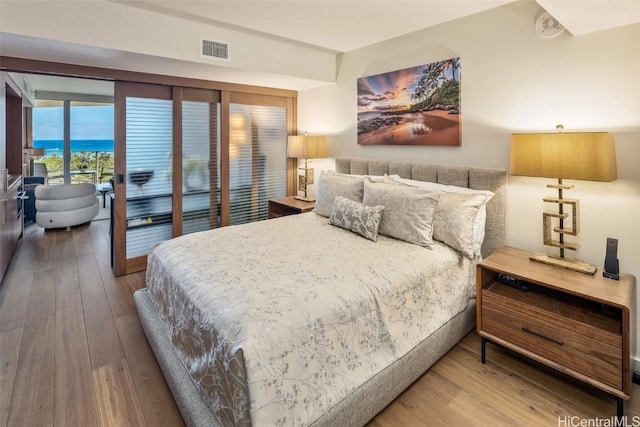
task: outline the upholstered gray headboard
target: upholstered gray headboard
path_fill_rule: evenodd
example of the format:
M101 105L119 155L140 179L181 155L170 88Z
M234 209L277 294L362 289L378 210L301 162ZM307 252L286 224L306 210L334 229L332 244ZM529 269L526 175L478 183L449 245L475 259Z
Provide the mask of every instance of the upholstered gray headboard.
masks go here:
M487 217L485 229L485 237L482 249L482 256L486 257L504 245L505 241L506 198L507 188L507 174L506 170L467 166L457 166L378 160L372 160L349 158L335 158L336 172L363 175L373 175L396 174L404 178L438 183L475 189L492 191L495 195L487 205Z

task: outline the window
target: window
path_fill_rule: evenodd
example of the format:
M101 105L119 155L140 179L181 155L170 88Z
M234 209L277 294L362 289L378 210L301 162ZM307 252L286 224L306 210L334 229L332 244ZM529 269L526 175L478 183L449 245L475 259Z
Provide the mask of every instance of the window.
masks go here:
M49 184L89 182L96 184L106 182L113 176L114 160L114 107L112 102L75 101L71 99L79 95L61 93L57 94L48 94L60 99L38 99L33 110L33 148L45 148L45 155L35 161L46 165ZM82 94L81 98L92 98Z

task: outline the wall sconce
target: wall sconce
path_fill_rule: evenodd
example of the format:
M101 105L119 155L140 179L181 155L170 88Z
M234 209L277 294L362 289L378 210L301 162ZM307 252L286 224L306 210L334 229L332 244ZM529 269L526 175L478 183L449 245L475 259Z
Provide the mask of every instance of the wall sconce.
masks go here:
M287 157L299 159L304 159L304 168L299 168L299 170L303 170L304 174L299 176L298 190L304 192L304 196L294 196L297 200L311 201L315 201L315 199L307 197L308 186L314 183L314 172L313 168L308 168L309 159L326 157L327 153L326 140L325 136L296 135L298 136L288 136L287 153Z
M565 258L565 250L579 250L579 243L565 241L564 235L577 235L579 231L579 199L564 199L562 191L572 189L573 185L563 185L563 179L598 181L614 181L617 177L615 146L613 136L605 132L588 132L562 133L563 125L557 125L558 133L512 134L510 172L513 175L557 178L559 183L546 186L558 190L558 197L544 197L544 202L556 204L558 207L557 211L543 212L543 241L545 245L559 248L560 252L559 256L551 255L536 255L531 257L532 260L587 274L595 274L596 266L575 259ZM565 204L571 207L571 215L564 210ZM571 216L571 226L566 228L565 224ZM559 239L553 239L552 232L558 233ZM551 225L558 220L558 226Z

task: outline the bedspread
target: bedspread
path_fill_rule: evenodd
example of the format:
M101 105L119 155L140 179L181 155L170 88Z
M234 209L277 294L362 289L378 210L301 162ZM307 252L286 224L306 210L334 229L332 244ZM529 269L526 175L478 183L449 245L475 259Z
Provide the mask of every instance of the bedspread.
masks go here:
M329 224L326 218L308 213L187 235L157 245L148 256L147 286L165 328L180 358L209 406L224 425L308 425L361 384L399 358L466 307L474 292L475 264L439 242L432 250L383 236L374 242Z

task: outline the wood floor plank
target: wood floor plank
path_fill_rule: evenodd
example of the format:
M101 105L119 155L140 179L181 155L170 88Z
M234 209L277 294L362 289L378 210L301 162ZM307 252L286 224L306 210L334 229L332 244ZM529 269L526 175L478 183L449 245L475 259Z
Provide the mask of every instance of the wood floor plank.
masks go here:
M86 331L92 369L96 369L123 359L124 355L109 302L103 284L101 275L93 252L85 252L77 257L78 262L77 271L80 290L82 298Z
M94 395L90 360L84 324L84 318L81 300L77 300L77 302L63 307L57 307L55 327L55 385L54 418L56 426L93 426L98 425L96 402Z
M8 421L8 426L35 426L44 427L53 425L54 370L54 313L44 316L33 316L27 317L24 327Z
M129 280L124 276L115 278L110 270L105 271L105 267L99 265L100 271L104 286L114 318L115 318L137 313L133 300L131 290L127 282Z
M14 384L18 361L21 340L22 338L23 328L21 327L13 330L0 333L0 426L6 426L7 424Z
M146 287L145 278L146 280L146 271L141 271L143 272L138 272L134 273L124 276L127 286L131 296L138 290Z
M511 354L504 354L504 360L496 358L487 361L487 367L492 375L487 383L490 388L499 388L498 393L507 392L502 398L506 399L506 396L516 396L520 397L519 409L538 420L545 420L545 422L556 422L558 416L579 413L588 418L609 417L615 414L615 404L613 399L598 390L592 389L584 398L593 399L593 405L589 406L576 405L573 396L586 386L563 377L558 373L538 368L522 357ZM567 395L548 390L547 381L555 382L564 387L573 383ZM473 364L475 356L459 346L456 350L463 356L458 359L460 364ZM508 368L504 365L514 363L513 368ZM498 399L498 395L493 397Z
M421 391L422 400L436 400L445 405L450 412L455 413L460 417L456 424L471 425L475 424L484 425L493 425L514 426L518 424L517 420L510 417L502 412L501 408L493 401L482 396L468 391L450 379L443 376L434 369L412 387ZM457 377L463 377L471 372L466 368L461 371L457 372ZM418 412L424 414L423 408L419 401Z
M111 271L111 246L110 242L111 238L108 225L105 232L105 221L93 222L90 228L89 233L91 243L96 260L100 268L105 271L107 270Z
M56 281L55 286L56 300L56 311L63 309L68 305L75 305L81 303L81 297L78 274L78 270L75 264L73 265L67 265L63 267L59 267L56 271Z
M77 271L80 289L82 294L86 294L91 292L100 291L104 294L104 288L101 276L96 261L94 254L90 252L77 255Z
M135 306L131 297L131 291L127 282L126 276L118 277L114 277L111 265L110 250L110 241L106 241L99 230L101 226L99 225L94 229L97 231L91 231L91 240L100 276L106 293L108 297L110 306L113 313L114 318L130 314L137 313Z
M448 406L446 401L442 399L434 398L434 394L422 388L416 387L417 383L404 392L395 400L393 405L388 407L375 418L373 422L377 422L382 425L391 427L399 425L408 426L416 425L435 426L454 426L471 425L472 421L461 414L451 410Z
M23 327L27 313L33 278L33 272L19 266L12 266L7 272L3 280L0 289L0 307L6 308L0 311L0 331L8 331Z
M89 254L93 255L93 249L91 241L91 231L94 227L92 223L91 225L84 225L74 228L72 235L73 241L73 247L76 257L81 256L79 255Z
M615 402L604 393L569 377L559 374L553 370L502 347L489 343L487 347L487 363L500 367L507 372L517 372L524 387L534 384L549 394L549 399L562 402L568 406L565 410L574 413L584 413L595 418L599 414L608 414L615 410ZM480 360L480 340L478 334L474 333L469 335L458 345ZM569 401L566 396L573 396Z
M152 426L180 427L184 425L182 418L177 407L151 349L147 341L139 319L137 315L128 315L116 318L116 324L137 394L147 423Z
M33 233L33 239L29 240L35 243L34 251L32 253L31 263L33 269L44 270L55 269L56 263L56 231L45 230L40 228L33 224L31 227L38 230Z
M508 372L493 364L483 365L465 350L457 348L451 350L452 357L444 359L434 367L434 371L450 378L456 378L458 385L462 385L461 380L465 381L465 387L473 393L494 401L501 402L501 412L514 419L519 420L527 425L538 423L545 425L550 425L557 422L557 416L562 410L562 402L555 403L550 401L546 395L540 391L538 387L524 383L513 378ZM458 375L467 366L471 366L474 374L465 377ZM512 399L516 395L520 399Z
M32 269L39 267L44 261L38 258L38 253L39 249L43 244L43 230L35 225L24 226L23 238L19 240L17 247L12 258L12 263L14 262L18 263L21 267L28 267Z
M122 360L102 367L93 372L93 383L96 393L96 400L100 422L103 427L119 426L128 427L145 426L146 424L139 403L126 361Z
M432 424L430 419L423 419L417 416L401 401L397 401L397 404L392 407L389 407L384 411L380 413L373 419L368 424L369 427L384 427L407 426L417 427L424 426L445 426L445 423L438 423L439 419L434 419Z
M83 292L82 296L85 324L87 338L92 369L96 369L123 359L124 355L116 327L107 296L103 289Z
M27 317L47 317L52 316L55 312L55 301L56 269L44 270L34 271L28 304Z
M73 239L74 230L57 229L48 231L48 232L55 236L56 240L55 245L56 246L55 261L56 268L59 269L76 265L75 249Z

